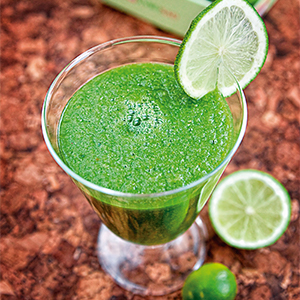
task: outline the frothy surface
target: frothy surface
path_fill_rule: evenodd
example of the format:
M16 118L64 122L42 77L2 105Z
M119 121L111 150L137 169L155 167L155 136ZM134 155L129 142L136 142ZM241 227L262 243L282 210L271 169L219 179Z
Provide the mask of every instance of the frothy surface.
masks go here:
M171 190L193 182L211 171L219 165L230 151L233 126L231 113L225 100L218 91L211 92L200 100L195 100L189 97L184 93L175 80L172 65L145 63L128 65L110 70L94 78L77 91L68 103L62 116L59 131L59 144L61 156L67 165L76 173L82 177L100 186L124 192L135 193L151 193Z

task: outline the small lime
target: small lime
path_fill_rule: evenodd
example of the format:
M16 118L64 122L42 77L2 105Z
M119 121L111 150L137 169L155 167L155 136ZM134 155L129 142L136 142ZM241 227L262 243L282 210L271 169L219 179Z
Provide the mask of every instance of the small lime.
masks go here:
M232 300L235 298L237 291L237 285L236 281L235 276L226 266L220 263L207 263L201 267L197 270L191 273L186 280L182 290L182 294L183 300Z

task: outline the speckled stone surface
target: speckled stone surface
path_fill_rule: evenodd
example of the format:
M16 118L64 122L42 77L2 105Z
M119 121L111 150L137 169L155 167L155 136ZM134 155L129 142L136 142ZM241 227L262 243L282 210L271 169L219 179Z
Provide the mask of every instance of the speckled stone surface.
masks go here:
M161 297L142 297L123 290L100 268L96 253L96 240L100 223L97 216L84 198L65 173L59 168L51 157L43 141L40 126L40 117L43 100L49 86L61 69L78 54L97 44L116 38L143 34L174 36L142 21L113 9L96 0L66 0L62 1L24 0L1 0L1 116L0 120L1 188L0 294L2 299L46 299L155 300L181 300L180 291ZM279 0L264 19L269 33L270 47L266 63L259 75L245 90L249 108L248 128L242 144L226 171L225 175L240 169L251 168L262 170L272 174L287 188L292 200L292 215L290 224L284 235L273 246L253 251L237 250L226 245L219 239L210 226L206 206L201 214L209 230L207 262L220 262L226 265L236 274L238 285L237 300L248 299L296 300L300 298L299 275L299 179L300 154L299 139L300 108L299 71L300 67L299 50L299 0Z

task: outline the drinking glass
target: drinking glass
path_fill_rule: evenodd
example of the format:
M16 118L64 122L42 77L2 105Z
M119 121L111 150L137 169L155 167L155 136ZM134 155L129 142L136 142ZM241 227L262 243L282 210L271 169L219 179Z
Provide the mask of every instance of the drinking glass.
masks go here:
M163 295L180 289L190 272L200 267L205 258L205 227L198 215L206 202L227 165L236 151L245 133L247 114L246 102L243 92L236 81L236 92L226 99L233 117L234 139L230 152L218 167L202 178L188 185L172 190L151 194L125 193L93 184L72 171L61 159L57 137L60 119L63 110L71 96L84 84L99 74L113 68L128 64L145 62L173 64L181 42L180 40L165 37L151 36L136 36L107 42L88 50L76 58L62 70L50 87L45 98L42 113L42 130L46 144L51 154L60 167L69 175L82 192L100 218L101 222L98 238L97 252L102 268L113 277L120 286L135 293L143 295Z

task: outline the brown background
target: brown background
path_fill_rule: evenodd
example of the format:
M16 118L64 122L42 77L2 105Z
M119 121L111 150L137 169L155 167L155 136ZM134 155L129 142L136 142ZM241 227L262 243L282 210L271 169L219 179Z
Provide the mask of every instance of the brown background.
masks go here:
M144 299L121 289L99 267L95 250L99 219L71 181L54 162L47 150L42 138L40 126L40 116L43 99L50 84L61 69L78 54L97 44L115 38L145 34L172 36L148 24L103 5L98 0L18 0L1 0L1 141L1 225L1 268L0 289L1 299L93 299L108 300ZM238 169L252 168L267 171L281 181L290 193L292 201L292 216L290 224L284 235L272 246L254 251L240 251L225 245L212 231L207 216L207 207L202 213L209 229L208 252L206 261L222 262L236 274L238 285L238 299L291 299L300 299L299 274L299 165L300 155L299 142L300 102L299 79L299 0L279 0L264 19L269 33L270 47L266 63L261 72L245 91L249 106L249 121L244 141L227 170L226 175ZM172 300L181 299L180 292L170 295L146 299Z

